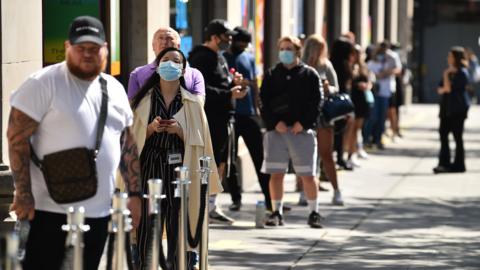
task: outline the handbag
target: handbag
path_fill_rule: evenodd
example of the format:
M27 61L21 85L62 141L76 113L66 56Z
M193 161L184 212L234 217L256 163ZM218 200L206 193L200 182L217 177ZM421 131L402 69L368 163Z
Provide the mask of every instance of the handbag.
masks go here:
M344 93L336 93L329 96L324 102L321 110L322 114L326 121L332 123L340 119L344 118L350 113L354 112L354 106L348 94Z
M102 140L108 109L108 93L106 85L106 80L100 77L100 81L102 94L102 98L97 130L95 149L89 149L85 147L74 148L51 153L44 156L41 161L35 153L31 144L30 145L32 162L41 170L45 180L48 191L51 197L56 203L63 204L76 202L90 198L96 194L98 185L98 178L96 164L96 160Z

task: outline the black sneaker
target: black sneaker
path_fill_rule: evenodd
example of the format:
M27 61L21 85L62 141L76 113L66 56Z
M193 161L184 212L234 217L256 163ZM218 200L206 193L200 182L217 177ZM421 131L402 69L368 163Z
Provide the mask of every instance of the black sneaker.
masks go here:
M434 174L445 173L446 173L450 172L450 168L440 165L436 166L438 167L433 168L433 170Z
M280 211L274 211L267 219L265 223L266 226L283 226L284 224L283 220L283 216L278 212Z
M228 207L230 211L240 211L242 205L241 202L234 202Z
M320 214L314 211L312 211L308 218L308 226L309 224L311 228L323 228L323 227L320 222L321 218Z

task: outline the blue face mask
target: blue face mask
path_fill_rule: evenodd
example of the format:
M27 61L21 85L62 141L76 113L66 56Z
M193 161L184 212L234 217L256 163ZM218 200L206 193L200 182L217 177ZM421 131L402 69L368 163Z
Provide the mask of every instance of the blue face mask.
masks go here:
M157 72L163 80L167 81L171 81L178 80L182 75L182 64L176 63L172 61L167 61L165 62L160 62L159 66L157 68Z
M279 58L280 62L286 65L290 65L290 64L294 63L296 57L294 52L292 51L286 50L283 50L279 51Z

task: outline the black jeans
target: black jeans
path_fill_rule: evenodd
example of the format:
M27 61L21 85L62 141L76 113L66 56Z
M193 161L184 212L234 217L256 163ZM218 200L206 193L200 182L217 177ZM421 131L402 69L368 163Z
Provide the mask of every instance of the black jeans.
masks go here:
M464 124L465 118L461 117L441 117L439 130L441 146L439 156L439 165L453 170L465 171L465 158L463 138ZM455 141L456 146L455 151L455 157L453 163L451 163L451 158L449 144L449 139L448 137L450 133L452 133Z
M23 265L23 270L53 270L60 269L65 255L65 245L67 232L62 231L61 226L67 223L66 214L61 214L36 210L34 219L30 222L31 226L29 235L26 246L26 253ZM84 269L89 270L94 270L98 269L99 264L108 234L108 223L110 216L101 218L86 218L84 222L90 226L90 230L84 233L84 250L83 259Z
M262 192L265 198L265 202L267 209L271 209L271 202L269 188L269 181L270 175L262 173L261 169L264 157L263 148L263 137L261 131L260 117L259 116L235 115L235 121L236 144L238 149L238 140L239 136L242 136L252 159ZM231 174L227 181L228 188L233 202L241 202L241 187L238 181L237 169L234 164L231 170Z

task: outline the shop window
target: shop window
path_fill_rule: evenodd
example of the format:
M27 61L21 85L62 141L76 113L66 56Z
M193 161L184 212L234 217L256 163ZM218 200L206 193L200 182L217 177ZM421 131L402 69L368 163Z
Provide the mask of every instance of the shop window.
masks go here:
M265 25L264 16L265 0L241 0L242 27L246 28L252 35L252 41L250 49L251 53L255 56L257 71L262 72L263 71L264 59L263 53L264 39L264 23ZM260 76L262 74L257 74Z
M180 34L181 40L181 46L180 48L187 58L190 51L191 51L193 46L192 29L191 27L192 23L192 5L191 1L187 0L170 0L170 26L174 29Z
M43 0L42 6L43 14L43 65L46 66L64 61L65 57L64 41L68 39L68 29L73 19L79 16L88 15L98 18L103 21L105 29L107 41L109 45L109 59L106 72L116 76L120 75L121 68L120 19L120 0Z
M88 15L99 18L100 14L100 5L98 0L43 0L43 65L45 66L61 62L65 59L64 41L68 38L68 30L71 22L75 17L83 15Z

